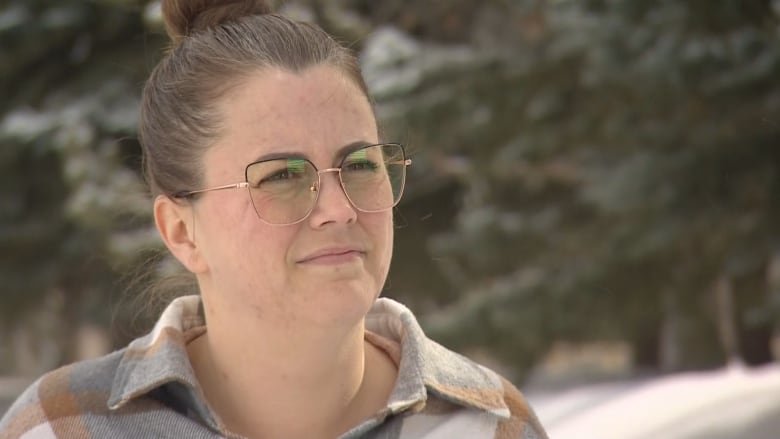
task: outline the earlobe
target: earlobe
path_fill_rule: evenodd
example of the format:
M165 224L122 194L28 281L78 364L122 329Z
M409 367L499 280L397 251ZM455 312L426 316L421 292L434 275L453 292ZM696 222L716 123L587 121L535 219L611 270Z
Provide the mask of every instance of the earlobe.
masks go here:
M193 217L190 206L179 203L164 195L158 195L154 203L154 217L156 226L164 243L172 254L191 272L198 274L207 270L207 265L202 257L195 238Z

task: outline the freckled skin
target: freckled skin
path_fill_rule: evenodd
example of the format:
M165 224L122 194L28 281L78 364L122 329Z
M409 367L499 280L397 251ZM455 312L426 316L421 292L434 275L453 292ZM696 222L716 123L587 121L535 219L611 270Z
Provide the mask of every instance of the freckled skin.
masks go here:
M339 185L336 174L324 174L318 204L307 219L295 225L271 226L258 219L246 190L231 190L206 193L194 204L195 241L209 268L199 276L210 324L236 324L244 319L263 319L270 324L286 326L310 325L316 327L349 326L362 319L381 290L388 272L392 251L392 212L362 213L352 208ZM336 155L341 147L360 141L374 143L378 141L377 127L370 105L358 88L332 67L318 66L298 74L275 69L258 71L229 93L221 102L223 135L204 156L205 187L243 181L245 166L265 154L276 152L295 152L307 157L320 169L338 166L341 158ZM360 257L343 264L309 264L300 262L307 254L333 245L357 245L366 251Z

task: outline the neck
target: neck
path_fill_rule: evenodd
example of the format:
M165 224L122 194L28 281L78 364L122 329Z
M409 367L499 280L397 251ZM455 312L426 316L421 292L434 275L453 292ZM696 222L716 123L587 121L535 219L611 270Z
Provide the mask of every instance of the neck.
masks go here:
M329 331L318 328L307 328L284 326L267 327L261 318L250 321L213 322L209 319L208 331L190 344L189 349L194 369L207 400L229 431L249 437L320 437L324 438L337 437L367 417L373 415L379 403L383 406L391 389L367 373L366 362L377 362L375 348L365 349L363 320L350 328L340 328Z

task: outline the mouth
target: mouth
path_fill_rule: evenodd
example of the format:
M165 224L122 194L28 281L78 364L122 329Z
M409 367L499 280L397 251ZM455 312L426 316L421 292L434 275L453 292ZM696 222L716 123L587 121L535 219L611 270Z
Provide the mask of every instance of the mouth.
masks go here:
M300 264L310 264L329 265L347 263L356 260L365 256L365 252L358 248L350 247L345 247L341 248L329 248L316 251L297 261Z

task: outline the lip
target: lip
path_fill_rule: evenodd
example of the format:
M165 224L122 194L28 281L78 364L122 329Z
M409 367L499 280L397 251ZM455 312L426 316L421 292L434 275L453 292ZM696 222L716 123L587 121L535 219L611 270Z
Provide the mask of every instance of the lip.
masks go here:
M306 255L298 260L297 263L304 264L335 264L348 262L356 258L364 256L365 252L362 248L355 246L336 246L319 249Z

